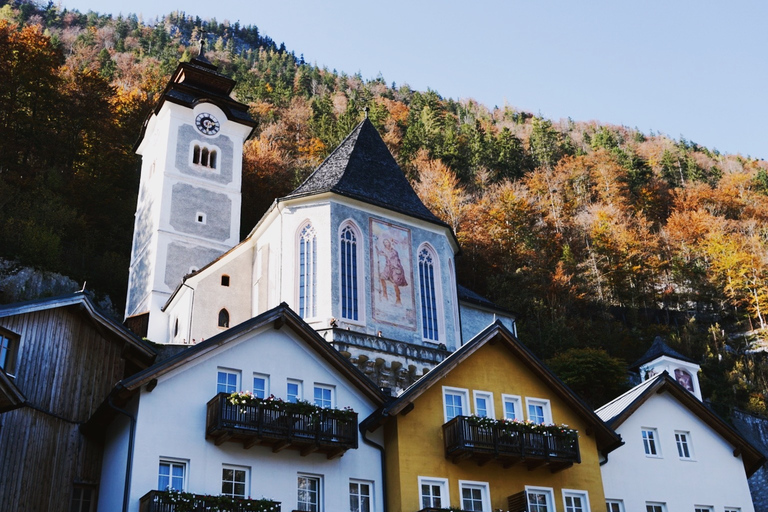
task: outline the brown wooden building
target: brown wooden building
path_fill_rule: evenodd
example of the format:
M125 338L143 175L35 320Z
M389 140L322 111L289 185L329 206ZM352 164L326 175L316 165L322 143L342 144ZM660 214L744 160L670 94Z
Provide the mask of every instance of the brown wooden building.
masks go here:
M83 436L79 426L90 417L119 380L149 366L156 356L151 346L99 312L83 293L8 305L0 308L0 511L95 511L102 460L101 441Z

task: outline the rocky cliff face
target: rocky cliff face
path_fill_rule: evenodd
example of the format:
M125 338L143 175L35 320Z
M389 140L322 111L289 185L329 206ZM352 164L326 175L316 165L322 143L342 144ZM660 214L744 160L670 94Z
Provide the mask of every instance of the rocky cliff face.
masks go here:
M739 410L732 411L732 420L734 425L742 435L764 454L768 454L768 419L750 414ZM768 512L768 468L765 465L749 478L749 485L755 509L755 512Z

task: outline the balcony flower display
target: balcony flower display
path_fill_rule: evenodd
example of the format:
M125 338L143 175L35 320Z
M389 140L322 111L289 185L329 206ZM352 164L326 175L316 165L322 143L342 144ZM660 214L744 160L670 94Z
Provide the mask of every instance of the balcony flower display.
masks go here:
M295 414L318 418L323 415L327 418L331 418L346 421L352 421L356 419L355 412L352 408L347 406L342 409L332 408L324 408L307 401L301 400L294 402L287 402L273 395L263 398L258 397L249 391L241 391L231 393L227 400L232 404L240 407L242 413L245 413L245 408L249 406L264 406L274 410L281 411L291 414Z
M152 491L150 510L169 510L165 506L170 506L173 512L181 512L203 510L209 511L230 512L280 512L280 503L265 498L257 499L238 498L225 495L199 495L187 492L170 489L163 491ZM156 504L158 507L151 506Z
M466 421L470 424L489 429L495 428L501 431L513 432L534 433L549 435L557 435L578 437L578 431L564 424L560 425L554 424L538 424L529 420L521 421L514 419L496 419L488 417L469 416Z

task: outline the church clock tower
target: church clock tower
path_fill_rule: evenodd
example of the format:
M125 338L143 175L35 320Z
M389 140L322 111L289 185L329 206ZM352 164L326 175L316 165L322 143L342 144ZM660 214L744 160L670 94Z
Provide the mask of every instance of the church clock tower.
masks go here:
M235 81L223 75L204 57L201 44L201 55L189 62L179 64L156 106L145 121L135 151L143 158L136 214L125 316L128 323L152 340L160 342L167 340L172 329L161 309L184 276L202 267L239 243L241 197L242 148L255 123L248 114L247 106L230 98Z

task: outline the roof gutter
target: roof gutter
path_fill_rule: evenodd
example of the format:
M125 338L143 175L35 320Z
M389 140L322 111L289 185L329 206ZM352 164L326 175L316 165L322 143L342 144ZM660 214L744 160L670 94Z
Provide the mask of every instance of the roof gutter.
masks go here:
M385 451L384 447L366 437L368 431L361 422L358 427L361 434L361 437L364 443L377 449L380 453L381 480L382 482L382 500L383 510L388 510L387 503L387 485L386 470Z

